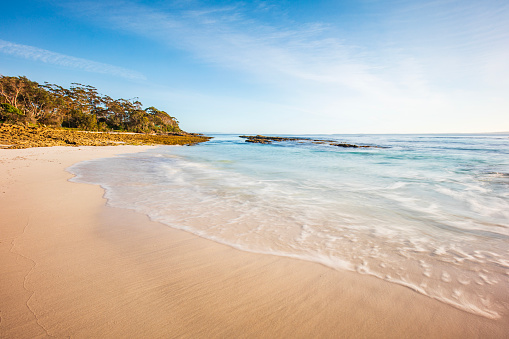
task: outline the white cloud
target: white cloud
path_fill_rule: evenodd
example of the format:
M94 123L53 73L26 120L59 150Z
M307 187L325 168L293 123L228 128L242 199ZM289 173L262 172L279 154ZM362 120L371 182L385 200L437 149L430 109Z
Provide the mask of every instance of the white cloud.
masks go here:
M138 72L115 66L75 57L70 56L42 49L36 47L18 44L2 40L0 40L0 52L6 54L27 59L41 62L89 72L106 74L131 79L145 79L144 75Z
M294 88L296 92L322 91L324 87L336 86L338 92L356 92L374 99L378 98L399 96L406 97L409 91L423 90L428 91L423 69L409 68L407 60L416 59L410 55L392 54L389 62L382 62L378 57L378 51L372 51L355 45L346 38L334 36L329 25L322 23L305 23L296 28L278 27L273 24L263 23L252 18L240 7L205 8L182 10L163 10L131 2L104 2L99 5L97 3L79 2L64 5L71 9L79 7L81 15L85 14L87 18L120 30L144 36L162 44L188 51L196 60L241 72L263 83L281 88ZM416 70L415 74L407 73ZM412 79L419 83L411 83ZM400 62L405 64L400 68Z
M507 67L501 67L508 48L499 45L508 40L507 22L501 19L509 12L508 5L490 6L469 2L464 6L457 0L445 2L431 1L418 8L395 1L397 6L380 14L388 16L372 28L386 32L373 35L382 40L377 42L366 32L360 45L347 34L349 26L340 30L326 23L302 23L291 26L281 26L275 22L268 23L254 16L242 6L217 8L191 7L158 8L133 2L105 2L65 2L68 10L80 9L75 14L109 27L148 38L158 43L186 51L195 61L228 69L272 88L281 95L281 104L290 105L321 119L332 119L348 116L360 126L368 119L381 118L388 127L394 126L394 131L403 131L410 126L416 132L412 119L426 120L428 131L439 125L443 130L456 131L463 114L473 115L485 102L493 112L494 121L491 129L497 129L504 106L489 105L493 87L501 92L507 88L507 81L499 78L509 78ZM468 105L468 101L475 96L479 104ZM447 119L449 126L440 125Z

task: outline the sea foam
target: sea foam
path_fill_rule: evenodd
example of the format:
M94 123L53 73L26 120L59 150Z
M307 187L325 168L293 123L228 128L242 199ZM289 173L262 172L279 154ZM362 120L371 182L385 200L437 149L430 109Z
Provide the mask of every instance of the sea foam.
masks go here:
M218 136L211 142L191 147L161 147L147 152L85 162L74 165L69 170L77 176L72 180L102 185L110 205L134 210L147 215L154 220L242 250L278 255L318 262L336 269L344 269L370 275L408 287L418 292L466 311L494 319L507 312L509 280L509 184L504 176L493 173L509 173L509 147L506 139L487 136L418 136L325 136L347 142L379 145L385 148L345 149L324 145L284 142L271 145L255 145L246 143L236 136Z

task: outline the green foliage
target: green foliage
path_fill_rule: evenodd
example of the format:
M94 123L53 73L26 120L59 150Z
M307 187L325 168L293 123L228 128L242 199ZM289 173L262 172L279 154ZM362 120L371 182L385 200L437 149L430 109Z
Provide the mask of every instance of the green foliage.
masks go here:
M159 110L152 106L144 110L149 116L154 129L163 132L179 132L181 131L178 125L178 121L173 117L164 111Z
M63 127L76 128L82 130L96 131L98 129L97 118L95 114L87 114L81 111L77 110L71 110L67 119L62 125Z
M57 85L45 83L41 85L24 77L14 77L0 76L0 119L4 121L27 123L37 123L52 126L104 131L117 130L149 133L154 132L162 133L175 132L181 132L177 120L166 113L152 106L143 111L141 102L136 99L113 99L109 96L98 94L97 89L91 86L75 83L68 89Z
M23 113L17 108L8 103L4 103L0 104L0 120L13 122L17 121L19 117L23 116Z

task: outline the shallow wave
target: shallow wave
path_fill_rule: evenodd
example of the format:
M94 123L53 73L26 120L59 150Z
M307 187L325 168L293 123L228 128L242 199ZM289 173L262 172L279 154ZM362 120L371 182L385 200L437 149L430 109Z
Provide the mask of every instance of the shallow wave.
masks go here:
M355 271L409 287L416 291L469 312L492 318L507 312L509 279L509 250L507 246L509 201L507 191L497 189L497 182L479 180L488 166L509 169L507 161L468 148L459 152L442 149L443 154L427 154L437 141L422 139L417 149L408 141L399 141L400 148L364 151L372 156L361 156L362 152L338 151L324 151L319 147L273 147L265 145L248 145L227 138L213 143L187 148L163 147L151 152L79 163L69 169L77 176L72 180L102 185L109 205L132 209L148 215L154 220L242 250L279 255L317 262L335 268ZM389 141L370 140L377 144Z

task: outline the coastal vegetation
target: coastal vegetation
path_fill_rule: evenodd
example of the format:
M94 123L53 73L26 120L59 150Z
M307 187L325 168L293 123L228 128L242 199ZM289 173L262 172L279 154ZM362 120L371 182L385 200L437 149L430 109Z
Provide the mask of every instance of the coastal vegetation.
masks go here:
M152 106L144 109L139 99L114 99L109 96L100 94L94 86L73 83L69 88L47 83L40 84L23 76L14 77L0 75L0 147L19 148L62 145L89 145L148 144L187 145L206 141L211 138L200 135L187 133L181 130L177 119L164 111Z
M131 99L114 99L106 95L99 94L96 87L74 83L68 88L53 84L46 83L42 85L23 76L14 77L8 76L0 76L0 122L7 122L13 124L35 124L56 127L65 127L91 131L125 131L145 133L154 132L158 133L181 132L178 121L167 113L152 106L145 109L142 108L142 104L137 98Z

